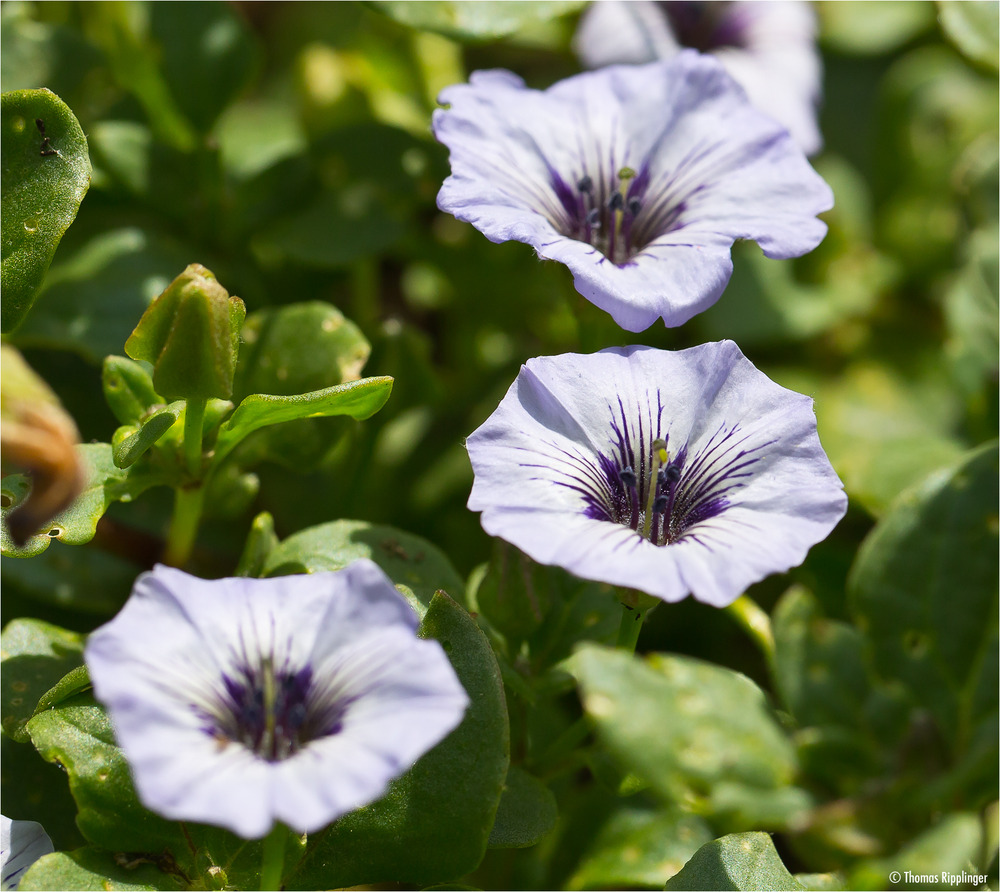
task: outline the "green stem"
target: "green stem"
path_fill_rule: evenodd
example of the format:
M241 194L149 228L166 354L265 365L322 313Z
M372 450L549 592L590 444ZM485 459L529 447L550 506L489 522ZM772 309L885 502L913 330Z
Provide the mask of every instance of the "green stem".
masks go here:
M762 609L747 595L743 595L725 609L752 638L769 662L773 661L775 653L775 643L770 619L767 613Z
M630 653L634 653L646 611L636 608L631 608L622 604L622 614L616 643L616 647Z
M575 750L591 733L590 725L585 716L581 716L552 743L533 764L533 769L539 772L551 770L552 766L562 761Z
M351 281L353 296L352 319L367 335L372 336L379 325L381 312L379 305L379 271L377 261L372 258L364 258L354 262L351 267Z
M273 827L268 836L264 839L260 880L260 889L264 892L280 890L284 866L285 847L288 834L287 828L278 821Z
M187 562L192 551L203 508L204 486L193 486L176 489L174 510L171 520L164 557L164 562L170 566L183 567Z
M204 416L207 400L203 399L189 399L186 404L184 428L183 453L188 472L196 479L200 478L202 458L202 439Z

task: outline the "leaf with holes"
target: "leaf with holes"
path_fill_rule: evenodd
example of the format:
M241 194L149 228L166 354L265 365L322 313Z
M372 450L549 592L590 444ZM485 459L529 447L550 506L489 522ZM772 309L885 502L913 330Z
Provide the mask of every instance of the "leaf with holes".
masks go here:
M164 472L122 469L114 465L111 444L94 443L78 446L77 451L87 475L87 480L80 494L70 507L52 519L48 525L48 532L30 537L23 547L19 548L11 541L5 522L0 529L0 546L5 557L31 557L44 551L54 538L75 545L87 543L94 537L97 524L111 503L117 501L129 501L151 487L170 484L171 480ZM24 477L19 475L9 475L2 480L4 506L0 514L3 518L26 498L31 486Z
M964 762L965 788L978 804L988 789L995 788L997 765L997 702L998 528L996 498L998 483L997 445L986 444L903 494L863 543L849 577L850 600L878 676L902 686L934 719L940 732L950 743L955 763Z
M91 170L87 142L79 123L67 105L48 89L14 91L3 94L0 100L0 118L2 122L3 159L0 187L3 205L2 226L2 331L15 329L30 309L62 236L73 221L90 183Z

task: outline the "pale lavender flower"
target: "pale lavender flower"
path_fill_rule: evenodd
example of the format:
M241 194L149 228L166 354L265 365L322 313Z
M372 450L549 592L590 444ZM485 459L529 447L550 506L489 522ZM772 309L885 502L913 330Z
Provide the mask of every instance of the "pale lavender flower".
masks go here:
M131 597L117 617L90 635L85 654L96 696L106 705L119 743L131 767L138 795L148 808L168 818L221 825L246 838L262 837L279 820L299 832L312 832L383 795L389 782L407 771L416 760L461 722L468 699L439 642L416 637L417 616L374 562L361 560L338 572L264 579L229 578L209 582L161 565L138 578Z
M816 17L811 5L803 0L741 0L710 2L635 0L603 0L591 4L583 15L573 45L586 67L597 68L613 64L639 64L672 57L686 46L714 55L747 93L753 105L786 126L803 151L811 155L822 147L822 137L817 124L816 108L821 95L822 63L815 45Z
M531 244L541 257L561 261L573 272L575 288L631 332L645 329L661 316L668 326L678 326L716 301L732 273L730 249L736 239L755 239L769 258L793 258L814 249L827 230L815 215L832 207L832 193L779 124L751 107L744 92L713 58L686 50L670 60L643 66L615 66L569 78L542 92L528 89L518 77L506 71L475 72L468 83L445 88L439 99L449 107L434 111L434 135L449 148L452 172L438 194L438 207L473 225L494 242L514 240Z
M17 889L22 876L35 861L54 850L51 840L39 822L14 820L0 814L0 888L7 890Z
M638 346L608 349L592 355L568 354L530 359L496 410L466 441L476 480L467 507L480 512L483 529L517 546L536 561L561 566L578 576L636 589L672 602L688 595L715 606L727 606L755 581L802 563L810 546L826 537L846 511L846 495L820 444L811 399L773 383L747 360L732 341L723 341L674 352Z

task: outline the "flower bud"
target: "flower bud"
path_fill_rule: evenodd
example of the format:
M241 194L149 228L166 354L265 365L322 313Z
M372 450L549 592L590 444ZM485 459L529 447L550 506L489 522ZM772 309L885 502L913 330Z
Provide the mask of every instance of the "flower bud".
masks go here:
M198 264L191 264L149 306L125 345L125 353L133 359L150 362L154 366L153 383L156 391L168 400L189 399L227 398L231 396L239 343L239 333L247 311L241 299L230 296L211 271Z

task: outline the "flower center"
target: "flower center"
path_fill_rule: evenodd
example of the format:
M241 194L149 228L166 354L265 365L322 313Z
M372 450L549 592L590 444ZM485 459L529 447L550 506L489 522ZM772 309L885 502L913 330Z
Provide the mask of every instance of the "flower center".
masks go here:
M697 526L724 512L732 504L728 495L752 475L752 467L758 460L756 453L771 443L743 448L747 438L740 435L739 425L723 426L695 453L690 452L686 443L673 453L668 450L669 434L662 436L660 431L663 406L658 394L655 416L651 407L644 422L640 412L631 420L619 400L619 412L612 411L610 447L609 454L598 453L596 466L577 462L572 481L562 483L583 495L584 513L589 518L624 525L657 546L670 545L685 537L698 539Z
M225 674L222 679L224 692L218 697L206 730L223 745L238 742L268 762L280 761L293 755L311 741L338 733L342 730L342 717L349 703L343 698L320 698L309 667L296 671L284 667L278 670L270 657L262 657L258 665L252 666L245 662L238 663L232 675Z
M624 167L609 178L596 178L584 173L572 188L553 172L552 181L563 211L553 223L563 235L590 244L617 266L625 266L654 239L674 229L685 204L672 205L667 195L652 201L647 195L650 175L645 167L638 172L629 167Z

